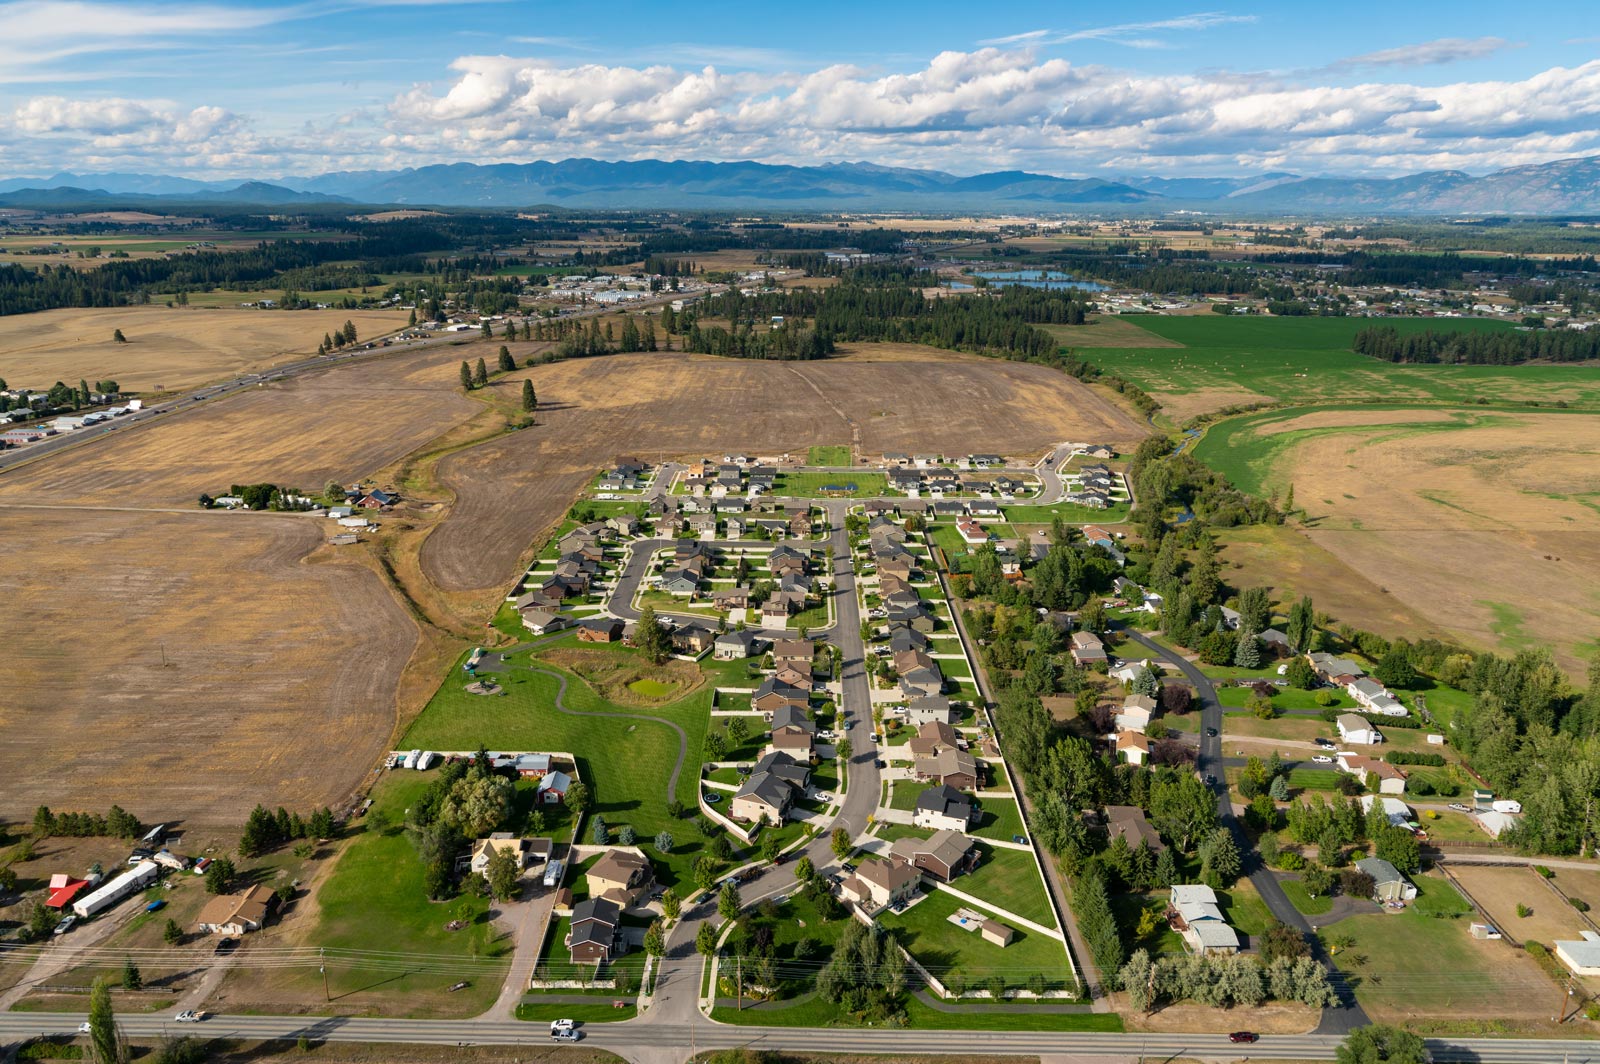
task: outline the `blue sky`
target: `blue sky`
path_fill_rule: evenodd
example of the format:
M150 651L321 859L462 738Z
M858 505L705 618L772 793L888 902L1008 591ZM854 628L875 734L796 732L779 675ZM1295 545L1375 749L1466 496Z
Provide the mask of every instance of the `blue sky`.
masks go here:
M882 2L603 4L374 0L265 3L0 0L0 177L116 169L222 177L256 177L457 161L500 162L563 157L753 159L776 162L865 161L967 172L1016 167L1060 174L1398 173L1447 168L1479 171L1600 151L1600 15L1585 3L1138 4Z

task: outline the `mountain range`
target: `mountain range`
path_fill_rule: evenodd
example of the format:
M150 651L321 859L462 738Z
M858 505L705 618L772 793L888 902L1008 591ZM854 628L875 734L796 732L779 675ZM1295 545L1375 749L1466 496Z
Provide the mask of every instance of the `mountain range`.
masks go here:
M494 208L549 206L577 208L867 210L1104 211L1143 215L1185 209L1221 214L1600 214L1600 155L1510 168L1477 177L1460 171L1425 172L1397 178L1335 177L1272 173L1232 178L1125 176L1114 179L1066 178L1015 170L960 176L938 171L855 163L802 166L675 160L614 162L586 159L508 164L453 163L389 171L347 171L263 181L204 181L165 175L106 173L0 180L0 206L60 209L71 206L213 204L258 205L332 203Z

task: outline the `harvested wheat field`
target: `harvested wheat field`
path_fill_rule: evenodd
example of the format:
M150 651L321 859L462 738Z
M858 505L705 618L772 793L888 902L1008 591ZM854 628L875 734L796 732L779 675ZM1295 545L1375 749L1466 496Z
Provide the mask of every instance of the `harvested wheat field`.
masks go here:
M373 570L329 558L303 560L324 541L323 523L309 518L203 512L188 514L8 508L0 512L0 535L8 545L8 563L0 571L0 595L22 607L27 623L13 624L8 639L7 698L0 705L0 727L8 738L9 768L0 783L0 816L24 819L36 805L102 811L115 801L149 822L180 815L200 823L237 823L258 802L305 811L347 797L384 749L395 724L398 674L418 643L418 628Z
M914 345L860 344L834 359L801 363L755 361L662 353L563 361L530 370L540 400L539 427L505 436L446 457L438 465L438 477L457 497L449 515L421 547L421 565L429 579L449 592L502 586L515 575L518 558L542 529L557 518L604 462L628 453L650 460L736 449L804 452L809 445L852 439L864 455L889 450L993 451L1035 454L1054 442L1078 439L1125 443L1144 435L1138 422L1082 383L1046 367L948 353ZM520 388L520 379L509 379L496 388Z
M401 311L274 311L186 307L138 306L117 308L63 309L0 318L0 376L10 383L43 389L58 380L74 385L79 381L116 380L125 391L144 392L181 389L313 355L321 338L351 320L363 341L404 327L407 317ZM112 340L120 328L129 342L120 345Z
M261 387L169 420L129 429L0 477L0 502L46 502L76 505L188 506L204 491L214 495L233 484L269 482L318 492L329 479L347 483L385 467L483 408L458 392L459 349L429 348L338 367Z
M1580 672L1600 629L1600 419L1589 415L1522 414L1475 417L1446 424L1426 419L1413 424L1362 427L1351 431L1314 431L1283 453L1283 476L1296 487L1296 503L1308 512L1307 536L1420 614L1471 644L1508 651L1542 644L1551 647L1562 666Z

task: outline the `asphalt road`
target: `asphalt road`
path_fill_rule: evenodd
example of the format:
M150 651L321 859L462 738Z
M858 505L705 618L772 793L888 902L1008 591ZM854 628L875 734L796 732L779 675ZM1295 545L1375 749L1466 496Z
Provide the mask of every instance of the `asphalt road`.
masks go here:
M1121 631L1163 662L1179 670L1194 691L1202 713L1197 769L1201 774L1215 777L1211 787L1217 796L1219 820L1235 837L1247 876L1275 918L1299 930L1307 939L1314 955L1329 970L1331 982L1339 995L1340 1003L1324 1009L1316 1032L1320 1034L1341 1035L1371 1022L1312 931L1309 921L1290 903L1275 874L1261 860L1234 813L1224 773L1223 741L1223 710L1212 682L1196 665L1129 627Z
M653 1009L648 1017L627 1023L583 1025L584 1046L607 1050L641 1064L686 1060L691 1050L735 1048L821 1054L977 1054L1006 1055L1079 1054L1126 1061L1180 1057L1222 1059L1331 1059L1341 1039L1332 1035L1266 1035L1251 1046L1235 1046L1223 1034L1087 1033L778 1028L667 1022ZM546 1027L509 1020L413 1020L343 1017L214 1016L197 1025L180 1025L153 1015L124 1015L117 1018L126 1036L141 1040L191 1033L203 1037L248 1040L296 1040L447 1045L549 1045ZM1530 1039L1428 1039L1435 1061L1468 1061L1486 1064L1594 1064L1600 1060L1600 1043ZM34 1035L72 1035L85 1017L76 1014L0 1013L0 1041L18 1041Z

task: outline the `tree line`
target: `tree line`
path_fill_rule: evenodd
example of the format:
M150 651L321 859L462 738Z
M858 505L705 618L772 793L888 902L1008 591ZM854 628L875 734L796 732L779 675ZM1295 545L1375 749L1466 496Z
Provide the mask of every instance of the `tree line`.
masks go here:
M1574 362L1600 358L1600 331L1552 330L1513 331L1509 330L1426 332L1401 335L1393 326L1379 326L1360 330L1353 340L1353 349L1358 353L1396 363L1493 365L1515 365L1531 361L1552 362Z

